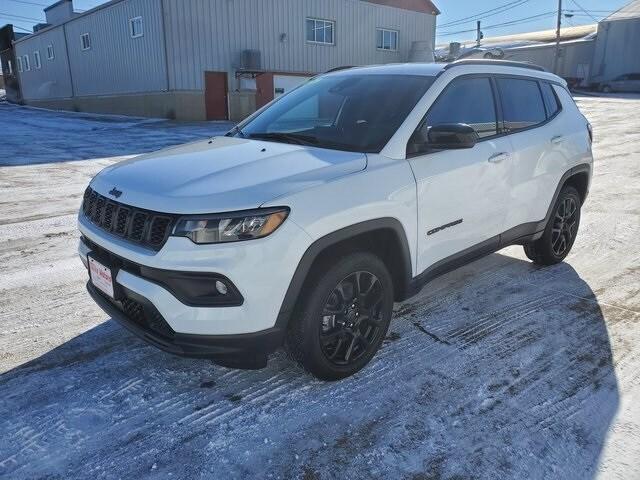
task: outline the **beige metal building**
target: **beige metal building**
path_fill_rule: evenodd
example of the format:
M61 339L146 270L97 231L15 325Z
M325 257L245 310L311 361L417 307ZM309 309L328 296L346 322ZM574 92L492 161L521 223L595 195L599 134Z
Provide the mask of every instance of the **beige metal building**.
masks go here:
M71 0L62 0L45 9L48 26L15 42L22 98L26 104L54 108L184 119L239 119L313 75L339 66L402 62L417 58L433 58L437 9L430 0L113 0L81 14L74 13Z

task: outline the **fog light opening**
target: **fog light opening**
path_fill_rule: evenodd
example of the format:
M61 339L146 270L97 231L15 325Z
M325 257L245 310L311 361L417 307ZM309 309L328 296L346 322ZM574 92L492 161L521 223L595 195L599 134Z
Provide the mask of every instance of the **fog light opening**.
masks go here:
M219 294L224 295L225 295L228 293L228 289L227 287L222 281L218 280L215 283L216 290Z

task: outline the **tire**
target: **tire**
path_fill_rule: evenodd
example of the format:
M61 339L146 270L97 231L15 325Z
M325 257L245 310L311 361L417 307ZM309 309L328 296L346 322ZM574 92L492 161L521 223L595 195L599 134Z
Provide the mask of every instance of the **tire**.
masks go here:
M392 279L384 263L375 255L368 253L352 253L335 260L332 266L321 271L310 272L312 276L302 293L304 300L293 316L288 329L286 342L289 352L302 367L321 380L338 380L352 375L361 369L372 359L386 336L392 314L394 296Z
M564 186L560 193L553 208L551 217L541 238L535 241L524 245L525 255L537 265L552 265L562 262L569 253L573 245L579 228L581 209L581 200L578 192L573 186Z

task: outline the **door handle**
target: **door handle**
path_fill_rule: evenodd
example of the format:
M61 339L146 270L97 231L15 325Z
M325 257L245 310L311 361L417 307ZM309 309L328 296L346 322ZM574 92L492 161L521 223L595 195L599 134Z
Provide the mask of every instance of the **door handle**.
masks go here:
M551 138L551 143L557 145L561 144L564 140L564 138L562 135L558 135Z
M509 154L506 152L501 152L493 155L488 158L489 163L499 163L509 158Z

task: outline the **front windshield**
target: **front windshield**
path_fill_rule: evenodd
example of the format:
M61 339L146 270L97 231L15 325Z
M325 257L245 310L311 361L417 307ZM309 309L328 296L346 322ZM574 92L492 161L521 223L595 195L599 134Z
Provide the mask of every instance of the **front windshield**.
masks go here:
M380 152L433 82L435 77L415 75L351 74L347 75L332 75L315 78L280 99L257 116L233 131L236 136L282 142L309 145L325 148L372 153Z

